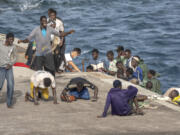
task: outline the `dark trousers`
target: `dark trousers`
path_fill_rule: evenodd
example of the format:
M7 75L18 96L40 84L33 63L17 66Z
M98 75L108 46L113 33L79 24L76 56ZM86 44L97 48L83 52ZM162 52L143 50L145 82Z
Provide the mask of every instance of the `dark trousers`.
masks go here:
M43 70L50 72L54 77L55 75L55 71L54 58L52 53L48 53L50 54L46 54L45 56L36 56L35 61L35 70L42 70L45 69Z
M14 80L13 69L11 68L12 69L7 69L0 67L0 90L2 90L5 79L7 80L7 106L9 106L9 108L12 104L14 89Z

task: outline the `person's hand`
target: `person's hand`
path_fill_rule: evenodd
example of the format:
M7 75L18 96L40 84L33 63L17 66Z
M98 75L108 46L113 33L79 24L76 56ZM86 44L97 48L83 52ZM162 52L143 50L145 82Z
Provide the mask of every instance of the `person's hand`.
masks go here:
M28 56L26 54L25 59L28 59Z
M70 30L70 32L68 33L72 34L76 31L74 30Z
M53 101L54 104L58 104L57 99L58 98L54 99L54 103Z
M98 118L105 118L101 115L100 115L98 116L96 117Z
M18 44L22 43L22 40L18 40Z
M8 64L6 67L7 70L11 68L12 66Z
M92 102L96 102L97 101L97 97L92 97L91 100Z
M36 101L35 100L34 105L38 105L40 104Z
M139 115L144 115L144 113L141 109L137 108L139 109L136 109L136 114Z

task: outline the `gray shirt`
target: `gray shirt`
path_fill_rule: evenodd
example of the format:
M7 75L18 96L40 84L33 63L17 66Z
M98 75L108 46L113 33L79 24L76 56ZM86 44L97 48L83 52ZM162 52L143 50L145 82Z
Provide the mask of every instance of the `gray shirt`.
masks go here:
M35 28L28 37L27 39L30 41L30 40L34 39L36 43L36 56L43 56L51 52L51 34L55 35L56 36L60 36L60 33L58 32L54 29L48 26L47 25L46 32L46 36L43 36L42 33L42 28L41 30L40 26L39 26Z
M0 41L0 67L4 67L3 68L8 66L9 65L14 65L14 64L16 61L16 46L15 45L7 46L6 46L4 41Z

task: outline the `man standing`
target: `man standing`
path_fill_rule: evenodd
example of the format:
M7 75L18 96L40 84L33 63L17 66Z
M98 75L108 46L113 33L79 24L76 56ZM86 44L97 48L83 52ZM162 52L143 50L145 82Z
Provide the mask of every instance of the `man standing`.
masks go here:
M12 107L12 103L14 90L14 80L13 71L12 67L16 60L16 48L14 44L13 46L14 38L14 34L10 33L9 32L6 36L6 40L5 43L2 41L0 41L0 90L2 90L5 79L7 80L7 107L10 108Z
M59 66L63 63L61 62L65 61L64 55L65 53L65 39L64 37L60 37L60 38L53 35L52 36L53 43L54 41L58 41L57 44L58 44L55 49L55 52L59 52L54 54L55 65L56 71L59 71ZM63 21L59 18L57 18L57 12L55 10L51 9L49 12L48 25L51 25L53 21L54 23L55 21L56 27L55 25L55 30L59 32L64 32L64 26Z
M73 30L72 30L68 32L58 32L54 29L48 26L47 25L47 20L46 16L41 16L40 19L40 28L39 26L34 29L28 37L24 40L19 40L18 43L24 42L22 43L28 43L30 40L35 39L36 44L36 48L35 57L36 55L35 62L36 70L43 70L43 69L49 72L53 75L55 76L55 68L53 55L51 51L51 35L55 35L60 37L64 37L69 34L71 34L75 31Z

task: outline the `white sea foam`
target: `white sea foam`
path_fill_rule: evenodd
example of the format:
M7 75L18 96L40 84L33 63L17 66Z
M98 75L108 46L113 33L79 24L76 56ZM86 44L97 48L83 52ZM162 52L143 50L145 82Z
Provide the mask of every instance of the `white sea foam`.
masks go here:
M26 10L29 10L39 7L44 0L24 0L26 1L22 1L20 5L19 6L19 7L22 12Z

